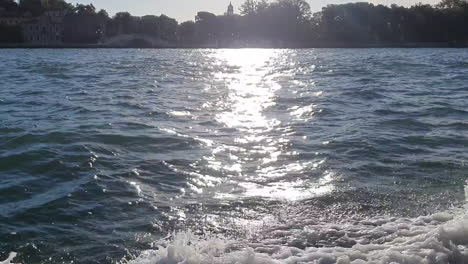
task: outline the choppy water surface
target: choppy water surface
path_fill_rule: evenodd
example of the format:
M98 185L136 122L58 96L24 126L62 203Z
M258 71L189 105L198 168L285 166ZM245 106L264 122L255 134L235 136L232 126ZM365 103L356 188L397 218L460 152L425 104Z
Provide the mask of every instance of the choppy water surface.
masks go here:
M247 49L243 50L1 50L0 81L0 260L13 251L18 253L15 263L113 263L133 259L134 263L237 263L345 263L378 260L403 263L467 263L468 221L457 208L464 204L464 186L468 171L468 50L442 49L346 49L278 50Z

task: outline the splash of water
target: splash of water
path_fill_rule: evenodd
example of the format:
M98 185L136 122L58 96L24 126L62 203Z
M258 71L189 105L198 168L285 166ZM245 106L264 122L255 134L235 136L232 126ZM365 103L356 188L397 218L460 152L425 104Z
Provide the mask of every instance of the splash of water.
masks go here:
M9 255L9 256L6 260L2 261L0 261L0 264L16 264L12 262L13 260L17 255L17 253L13 252L12 251ZM18 262L17 264L19 264Z
M319 263L355 264L368 263L448 264L468 263L468 211L466 207L431 215L412 218L377 217L366 219L347 220L339 225L325 222L317 222L313 219L301 219L272 227L268 230L269 238L257 243L249 243L239 246L239 242L223 238L208 235L198 236L190 231L182 231L174 235L169 242L158 249L145 251L137 258L129 262L129 264L197 264L229 263L236 264L280 264ZM335 246L315 246L303 248L294 245L303 242L309 244L318 244L325 240L335 240ZM283 243L289 237L296 241ZM468 201L468 184L465 190Z

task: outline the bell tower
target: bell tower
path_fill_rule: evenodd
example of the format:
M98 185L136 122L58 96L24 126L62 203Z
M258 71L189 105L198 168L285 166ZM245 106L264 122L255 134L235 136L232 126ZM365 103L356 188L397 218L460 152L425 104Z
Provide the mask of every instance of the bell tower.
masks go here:
M230 16L234 15L234 6L233 8L232 2L230 2L228 7L226 15Z

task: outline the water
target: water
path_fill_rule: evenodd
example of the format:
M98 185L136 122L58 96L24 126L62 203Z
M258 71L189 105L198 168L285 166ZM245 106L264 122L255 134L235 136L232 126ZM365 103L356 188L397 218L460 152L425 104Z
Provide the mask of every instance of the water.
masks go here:
M216 50L45 50L0 50L0 253L0 260L7 258L10 252L17 252L16 263L116 263L131 260L135 263L222 263L312 263L345 263L375 260L404 263L467 263L468 221L463 212L465 182L468 177L468 49L408 49Z

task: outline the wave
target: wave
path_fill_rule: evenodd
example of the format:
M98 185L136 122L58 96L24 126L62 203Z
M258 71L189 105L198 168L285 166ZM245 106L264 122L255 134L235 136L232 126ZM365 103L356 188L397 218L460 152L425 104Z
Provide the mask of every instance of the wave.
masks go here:
M229 264L288 264L311 263L361 264L368 263L443 264L459 264L468 263L468 205L463 208L454 209L450 211L412 218L378 217L363 219L349 219L341 223L316 222L312 219L303 219L291 221L287 224L278 225L267 230L270 237L255 243L238 241L213 235L197 235L190 231L183 231L173 234L170 240L159 242L160 248L142 252L138 257L124 263L131 264L212 264L220 263ZM468 187L465 187L465 193L468 198ZM315 246L306 247L302 246L311 244Z
M11 261L16 257L17 253L13 252L12 251L9 255L9 256L6 260L2 261L0 261L0 264L15 264L12 262Z

